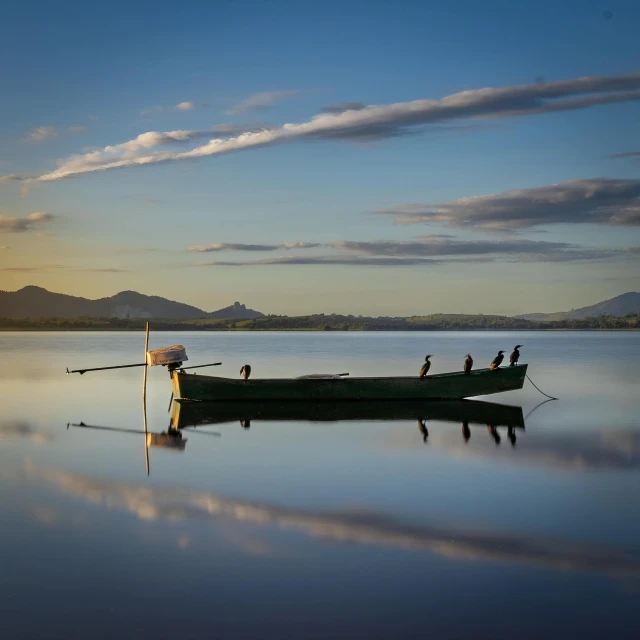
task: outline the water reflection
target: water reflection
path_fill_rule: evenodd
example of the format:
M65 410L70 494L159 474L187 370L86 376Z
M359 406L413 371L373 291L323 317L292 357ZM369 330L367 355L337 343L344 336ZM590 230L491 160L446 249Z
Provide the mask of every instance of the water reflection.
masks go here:
M496 425L507 426L511 439L515 443L515 428L525 429L521 407L510 406L476 401L439 401L423 402L417 401L377 402L326 402L322 403L294 402L281 403L196 402L176 400L167 430L160 432L150 432L147 427L146 406L143 412L144 430L79 423L67 424L67 429L71 427L127 434L143 434L145 443L145 462L148 476L150 472L149 446L184 452L187 441L182 432L198 426L239 422L244 430L250 429L252 419L268 422L273 421L343 422L356 421L399 421L417 417L418 428L426 445L429 438L428 421L459 423L463 421L462 433L465 443L469 441L470 435L469 423L484 424L489 420L492 424L487 426L497 445L501 442ZM217 432L199 430L193 432L205 435L220 436Z
M51 486L64 493L92 504L127 512L147 521L210 521L217 524L227 521L247 523L259 527L275 527L334 542L364 545L381 545L407 550L420 550L464 562L475 561L529 564L561 571L589 571L621 576L640 577L640 561L637 552L526 535L510 535L497 530L475 531L454 526L427 525L391 518L382 513L357 511L317 512L230 499L204 491L121 483L58 470L37 468L33 463L26 463L25 474L30 481Z
M0 422L0 439L9 438L25 438L37 444L43 444L49 442L52 438L51 434L37 429L27 422L18 420L13 420L9 421L4 421Z
M436 421L524 428L524 419L521 407L478 401L464 400L370 402L366 401L350 402L300 402L296 401L282 402L192 402L179 400L174 402L171 423L175 428L232 422L269 421L299 421L322 422L355 421L394 421L403 420Z

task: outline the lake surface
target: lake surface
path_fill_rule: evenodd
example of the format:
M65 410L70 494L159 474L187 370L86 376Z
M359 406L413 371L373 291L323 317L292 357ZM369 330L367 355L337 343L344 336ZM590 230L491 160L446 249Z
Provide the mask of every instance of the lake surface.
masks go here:
M67 376L64 369L142 362L145 337L140 333L0 333L3 410L0 419L0 638L425 638L640 637L640 397L640 333L151 333L150 349L182 342L193 365L222 360L214 374L236 377L242 364L252 364L254 378L348 371L352 375L411 375L419 370L425 353L434 353L432 373L459 370L469 350L478 367L487 366L499 348L509 352L517 341L534 383L559 400L536 406L545 399L527 381L523 390L480 399L523 408L525 429L472 423L465 439L463 425L446 419L429 421L426 435L413 418L327 422L252 419L248 430L237 420L183 431L183 450L144 445L141 368ZM170 383L165 368L149 369L147 427L154 434L168 430ZM121 429L133 432L67 426L67 422Z

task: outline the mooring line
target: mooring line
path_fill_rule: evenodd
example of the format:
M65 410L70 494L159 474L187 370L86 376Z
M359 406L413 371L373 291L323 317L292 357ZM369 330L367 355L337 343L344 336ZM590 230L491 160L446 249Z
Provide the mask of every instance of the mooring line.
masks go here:
M558 398L549 395L545 393L538 387L535 384L528 375L529 374L525 374L527 378L536 389L537 390L543 395L551 400L557 400Z

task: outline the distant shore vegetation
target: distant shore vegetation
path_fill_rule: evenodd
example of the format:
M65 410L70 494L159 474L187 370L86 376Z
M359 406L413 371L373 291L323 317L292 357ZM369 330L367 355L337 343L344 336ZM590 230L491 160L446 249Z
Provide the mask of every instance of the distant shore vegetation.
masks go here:
M569 319L553 321L534 321L511 317L491 315L436 314L425 316L397 317L369 317L348 315L322 314L295 317L271 315L249 320L219 319L171 320L149 319L152 329L158 331L423 331L546 330L640 330L640 314L631 313L624 316L600 316L581 319ZM78 317L74 318L24 318L20 319L0 318L0 331L73 331L77 330L114 331L139 330L145 327L146 319L132 318L125 319L111 318Z

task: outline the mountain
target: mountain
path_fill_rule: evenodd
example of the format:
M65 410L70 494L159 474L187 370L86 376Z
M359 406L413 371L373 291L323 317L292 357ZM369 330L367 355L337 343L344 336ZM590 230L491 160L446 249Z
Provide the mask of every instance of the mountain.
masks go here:
M640 313L640 293L636 292L629 292L593 305L564 312L523 314L515 317L527 320L536 321L550 321L580 319L604 315L621 317L631 313Z
M251 319L263 317L262 313L247 308L238 302L231 306L209 313L193 306L173 301L157 296L148 296L132 291L124 291L110 297L93 300L51 292L43 288L35 286L28 286L14 292L0 291L0 317L9 318L34 318L55 317L64 318L85 317L154 318L186 320L208 318L241 319Z

